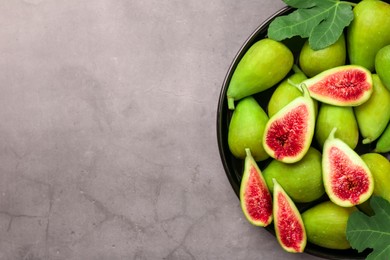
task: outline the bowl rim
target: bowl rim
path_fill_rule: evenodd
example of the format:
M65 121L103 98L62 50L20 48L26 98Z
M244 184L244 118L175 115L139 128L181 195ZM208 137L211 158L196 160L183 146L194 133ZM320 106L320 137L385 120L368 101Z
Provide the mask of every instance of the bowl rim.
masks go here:
M229 151L224 144L227 133L228 122L224 122L223 119L228 117L228 113L232 113L232 111L228 111L227 107L226 92L233 72L237 66L238 63L244 54L254 43L260 39L261 34L266 35L266 31L270 23L278 16L290 13L296 9L286 6L277 11L266 19L258 26L256 28L243 43L234 57L228 69L223 82L218 101L216 121L217 140L220 157L226 175L232 188L239 200L239 193L240 187L239 182L235 182L236 177L229 165L228 158ZM352 249L343 250L329 249L321 247L309 243L304 252L310 255L328 259L365 259L370 251L371 250L366 250L360 253ZM265 228L271 234L275 235L273 227ZM354 255L347 254L354 252Z

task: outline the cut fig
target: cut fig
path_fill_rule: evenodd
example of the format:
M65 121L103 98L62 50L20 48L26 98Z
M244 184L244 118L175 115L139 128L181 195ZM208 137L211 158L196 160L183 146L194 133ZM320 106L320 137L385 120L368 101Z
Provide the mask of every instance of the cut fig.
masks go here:
M340 206L345 207L351 207L362 203L369 199L373 192L374 185L374 181L370 170L358 154L343 141L340 139L335 137L336 128L334 128L327 139L324 144L322 161L323 173L323 179L325 190L331 201Z
M272 158L287 163L293 163L299 161L305 155L309 148L313 137L315 124L315 111L313 101L305 85L301 85L303 91L303 95L296 98L280 110L270 118L265 127L263 139L263 145L265 150Z
M268 225L272 222L272 199L271 194L262 175L261 171L258 166L256 162L251 154L250 149L246 148L246 156L244 164L244 171L243 176L241 181L240 192L240 202L242 210L248 221L252 224L256 226L262 226L264 227Z
M324 103L340 106L357 106L362 104L370 98L373 90L372 77L371 72L362 66L354 65L343 65L322 72L313 77L302 82L302 84L306 85L310 93L311 97Z
M273 178L274 187L273 196L273 204L274 224L276 236L278 241L282 248L288 252L297 253L303 252L306 246L307 240L306 232L303 221L301 215L296 206L280 184Z

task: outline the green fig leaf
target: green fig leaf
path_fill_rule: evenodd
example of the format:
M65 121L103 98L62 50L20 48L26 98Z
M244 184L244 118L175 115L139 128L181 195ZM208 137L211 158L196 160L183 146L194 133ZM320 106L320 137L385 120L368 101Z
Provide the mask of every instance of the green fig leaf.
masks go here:
M371 206L375 213L375 215L370 217L359 211L352 213L348 220L346 233L347 239L350 243L352 247L356 249L360 252L367 248L373 249L373 252L368 255L366 259L369 260L389 259L390 251L390 203L386 200L377 196L373 196L370 201Z
M347 2L336 0L310 0L306 1L298 0L282 0L288 5L297 9L288 15L280 16L274 19L269 26L268 31L268 37L274 40L279 41L295 36L299 36L303 38L308 38L310 47L314 50L322 49L331 45L337 41L343 32L344 28L350 24L354 17L351 4Z
M300 0L283 0L283 2L287 4L289 6L296 8L310 8L316 6L316 0L308 0L304 1Z
M309 45L314 49L322 49L335 43L340 37L343 32L343 29L350 24L354 17L352 10L350 5L344 4L337 4L330 8L328 14L327 18L315 27L311 34L309 38Z

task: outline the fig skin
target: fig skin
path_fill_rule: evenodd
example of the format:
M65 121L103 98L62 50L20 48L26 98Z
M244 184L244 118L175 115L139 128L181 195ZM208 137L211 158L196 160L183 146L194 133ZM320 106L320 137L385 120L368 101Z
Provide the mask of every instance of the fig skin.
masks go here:
M374 72L375 64L375 57L378 51L383 47L390 44L390 4L383 1L361 1L353 8L354 18L347 30L347 50L350 62L352 64L363 66L369 70Z
M282 80L290 71L293 65L294 59L291 50L282 43L267 38L258 41L250 47L239 62L233 73L232 77L227 90L228 108L232 110L234 109L234 102L243 98L265 90L273 86Z
M322 165L323 179L325 190L330 200L337 205L344 207L351 207L362 203L369 199L373 192L374 186L374 182L373 177L369 168L357 153L344 142L340 139L335 137L336 128L334 128L325 142L324 145L322 157Z
M293 253L299 253L303 252L306 246L307 242L307 237L304 224L300 213L297 208L295 204L285 191L282 186L278 183L276 179L273 179L274 188L273 195L273 206L274 222L275 234L278 241L281 246L285 251Z
M268 103L268 107L267 111L269 117L271 117L288 104L293 100L298 97L302 96L302 92L295 86L290 83L298 84L307 79L306 75L301 72L297 72L292 75L280 83L275 90L272 95Z
M245 148L250 148L252 155L256 161L262 161L270 157L265 151L263 147L263 137L265 126L268 120L268 116L255 99L254 97L250 96L239 101L236 108L233 112L228 131L228 145L230 150L235 157L241 159L245 159L246 155Z
M346 47L345 38L344 34L341 34L340 38L333 44L325 48L318 50L313 50L310 46L307 39L300 52L299 59L299 64L302 71L309 77L313 77L318 74L326 70L336 67L340 66L345 65L346 59Z
M302 217L306 230L308 242L325 248L334 249L348 249L351 247L346 237L346 230L348 219L352 212L357 211L357 207L342 207L337 205L330 201L326 201L316 205L302 213Z
M385 199L390 202L390 163L387 158L380 154L376 153L367 153L360 156L366 164L370 170L373 176L374 180L374 190L372 196L379 196ZM357 207L364 212L369 215L373 215L373 212L369 204L369 200L361 204Z
M379 50L375 58L375 68L376 72L383 83L390 92L390 45L387 45Z
M344 107L331 105L322 103L320 107L316 122L315 134L315 138L318 144L322 148L325 141L328 137L333 128L336 127L337 131L335 135L346 143L353 149L357 146L359 138L359 131L357 122L355 117L354 112L352 107Z
M252 225L266 227L272 222L273 218L272 197L270 192L263 177L260 169L251 154L250 148L245 149L247 155L245 159L244 166L244 170L240 186L240 204L243 212L246 218Z
M376 143L376 146L373 152L382 153L390 152L390 124L388 124L386 128L382 134L378 139Z
M370 143L377 139L382 134L386 127L390 119L390 92L382 83L378 75L374 74L372 75L373 83L373 92L371 96L368 101L359 106L354 107L355 114L362 137L364 138L362 142L365 144Z
M311 202L318 199L325 194L322 178L321 157L321 153L316 149L311 146L305 156L298 162L291 164L287 164L273 159L268 166L263 171L263 176L270 190L273 191L273 179L276 179L293 201L297 203L302 203Z

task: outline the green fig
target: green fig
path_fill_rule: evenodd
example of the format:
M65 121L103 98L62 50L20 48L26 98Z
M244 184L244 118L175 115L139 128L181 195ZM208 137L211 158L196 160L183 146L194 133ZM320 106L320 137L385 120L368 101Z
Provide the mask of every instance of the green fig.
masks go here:
M273 178L274 187L273 196L273 205L274 223L275 233L278 241L282 248L288 252L297 253L303 252L306 246L307 242L307 238L305 229L302 218L295 204L288 195L280 184Z
M306 87L302 84L303 95L295 99L272 116L267 123L264 131L263 140L264 150L273 158L286 163L293 163L301 160L308 150L310 146L314 134L315 120L315 116L314 103Z
M383 47L390 44L390 4L383 1L361 1L353 8L354 18L347 30L347 50L350 62L352 64L363 66L369 70L374 72L375 64L375 57L378 51Z
M246 155L244 166L244 170L243 175L240 186L240 202L242 210L245 216L250 223L256 226L260 226L264 227L268 225L272 222L273 211L272 201L272 197L270 192L262 175L261 171L253 157L252 157L250 149L245 149Z
M228 133L228 145L230 150L235 157L243 160L246 156L245 148L249 148L256 161L262 161L268 158L269 156L265 151L263 145L263 135L266 124L268 120L268 116L255 99L254 97L251 96L244 98L238 102L237 107L233 112L229 126Z
M273 93L268 103L268 116L271 117L277 112L297 97L302 96L302 92L294 85L290 83L297 84L297 85L307 78L306 75L299 71L296 72L279 84Z
M330 201L326 201L316 205L302 213L302 217L306 230L308 242L325 248L334 249L348 249L351 247L346 237L346 230L348 219L352 212L357 211L357 207L342 207L337 205Z
M372 196L380 196L390 202L390 163L387 158L380 154L376 153L367 153L360 156L366 164L370 170L373 176L374 180L374 190ZM367 201L362 204L358 205L358 208L362 210L369 215L373 215L373 212L369 204L369 201Z
M340 138L346 143L353 149L356 147L359 139L359 132L358 125L355 118L354 112L352 107L344 107L331 105L324 103L322 103L319 110L317 119L316 123L315 134L315 138L320 147L322 148L325 141L334 127L337 127L336 137Z
M390 91L384 86L376 73L372 75L373 83L373 92L371 96L368 101L359 106L354 107L355 115L358 123L359 129L363 138L363 144L371 143L379 137L385 129L390 119Z
M342 140L335 137L336 128L334 128L325 142L324 145L322 157L322 164L323 180L326 192L331 201L336 204L343 207L351 207L362 203L369 199L373 192L374 185L374 181L370 170L358 154L344 142Z
M270 190L273 191L273 179L276 179L280 185L282 185L284 189L294 202L301 203L311 202L321 197L325 192L322 180L321 153L311 146L306 154L299 162L288 164L273 159L268 166L263 171L263 176Z
M382 82L387 88L390 92L390 45L387 45L379 50L375 58L375 70Z
M234 71L227 90L228 107L232 110L235 108L234 102L243 98L265 90L273 86L283 79L290 71L293 65L294 59L293 55L289 48L282 43L271 39L266 38L258 41L250 47L238 63L238 64Z
M386 128L382 134L378 139L376 143L376 146L374 150L375 152L382 153L390 152L390 124L388 124Z
M307 39L305 43L300 52L299 59L299 63L300 67L305 74L309 77L313 77L318 74L322 72L331 68L340 66L345 65L346 59L346 46L344 34L341 34L340 38L333 44L325 48L318 50L313 50L310 46Z

